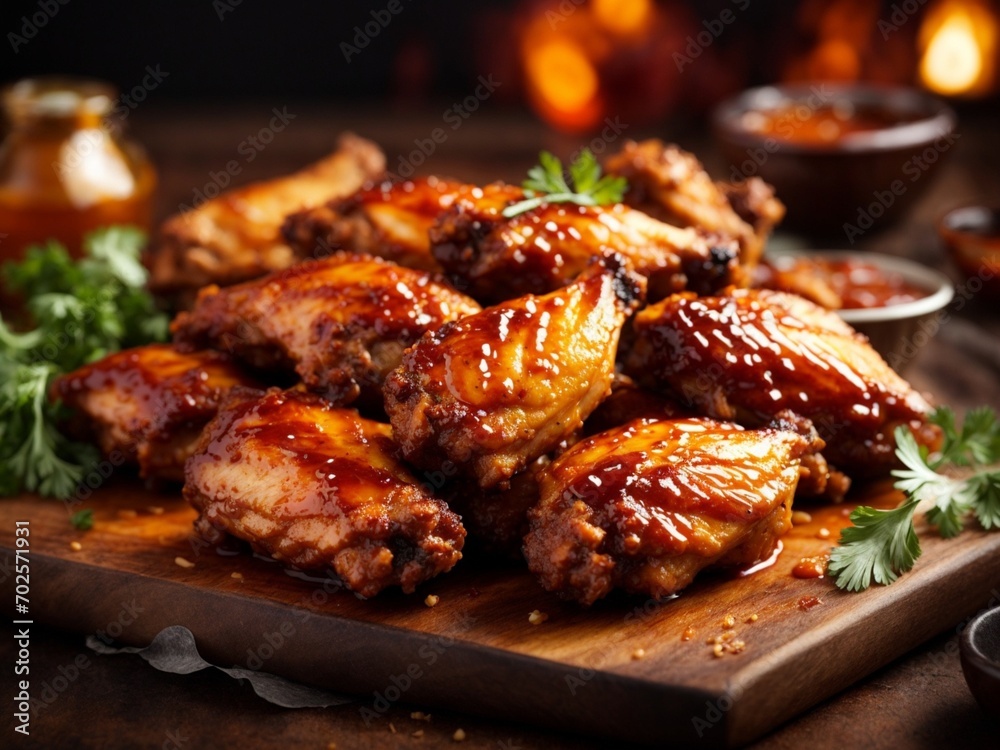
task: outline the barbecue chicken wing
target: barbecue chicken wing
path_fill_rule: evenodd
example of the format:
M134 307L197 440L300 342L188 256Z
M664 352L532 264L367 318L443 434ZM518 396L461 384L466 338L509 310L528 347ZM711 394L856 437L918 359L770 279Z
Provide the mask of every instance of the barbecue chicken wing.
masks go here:
M526 294L541 294L563 287L590 266L594 258L617 253L627 258L636 272L647 278L650 299L657 299L674 292L689 289L706 295L743 279L737 260L739 249L734 241L690 228L679 228L656 220L643 213L621 205L605 207L586 207L569 204L547 204L508 219L501 212L510 204L525 197L522 189L500 183L461 193L430 231L432 252L457 287L484 303L495 303Z
M291 265L300 258L281 236L280 227L288 214L355 191L365 182L381 175L385 168L385 157L375 144L350 134L341 137L334 153L294 174L230 190L193 208L168 218L161 228L162 242L149 256L151 289L161 293L189 296L200 287L212 283L227 285L254 278Z
M234 386L256 386L255 382L241 372L233 361L223 354L207 351L184 353L169 345L154 344L116 353L60 377L53 382L52 395L87 417L78 426L96 441L107 456L120 455L124 460L138 463L143 477L182 481L184 464L205 424L213 417L220 403Z
M288 243L303 257L315 257L318 253L339 250L362 252L382 257L407 267L436 271L441 269L431 254L428 231L441 213L452 203L459 192L470 188L461 184L433 177L403 182L386 181L363 188L349 197L330 201L320 206L292 214L286 219L282 231Z
M639 420L583 440L554 461L540 476L540 501L530 512L531 530L525 540L524 552L529 566L545 588L588 605L608 594L615 587L658 598L673 594L688 585L699 571L710 566L747 566L768 557L790 525L792 499L799 476L799 461L810 442L795 432L772 428L753 430L700 418L669 420Z
M734 183L724 182L716 182L717 187L726 198L738 216L745 222L752 227L762 249L774 227L783 219L786 211L784 204L776 196L773 187L758 177L750 177Z
M493 556L520 558L523 540L528 530L528 510L538 502L539 494L538 481L540 475L551 459L543 455L523 471L513 476L507 488L495 487L482 490L474 480L460 480L450 486L445 495L450 507L460 514L469 535L469 550Z
M617 341L627 313L640 301L644 280L626 269L624 259L612 256L591 268L570 285L542 297L528 296L493 307L429 333L403 355L402 365L385 379L385 407L406 457L421 468L439 471L445 463L462 475L475 477L483 489L498 485L569 437L607 394L613 373Z
M361 418L354 410L340 409L311 393L273 390L266 393L246 390L235 393L205 430L194 453L187 463L184 496L201 513L195 527L210 541L217 542L224 532L250 543L254 549L301 569L333 568L351 590L369 598L388 586L398 585L409 594L421 583L452 568L460 558L465 532L458 517L445 504L428 493L402 463L389 426Z
M307 262L255 281L223 289L211 286L202 290L192 311L181 313L171 325L176 342L197 348L212 347L237 356L262 369L294 370L308 387L344 405L360 397L381 404L381 384L385 374L398 365L403 351L425 332L480 310L479 305L423 271L404 268L371 256L339 254L323 260Z
M738 240L741 250L740 261L748 269L753 267L761 255L768 233L775 222L783 216L784 208L771 194L766 196L763 186L757 185L755 194L739 195L738 199L749 216L757 220L757 230L737 213L726 194L738 195L738 190L749 190L754 187L725 189L714 183L695 156L673 145L668 145L658 140L647 140L640 143L628 141L620 152L607 158L604 168L610 173L624 177L630 182L626 203L664 221L684 227L694 227Z
M895 465L893 430L898 425L910 425L919 443L935 446L940 432L926 421L931 406L886 364L865 339L835 315L798 296L765 290L734 290L728 296L697 298L689 294L675 295L642 311L633 321L636 338L626 361L626 370L649 388L666 388L701 413L751 426L769 423L778 413L786 410L810 419L826 445L824 454L831 464L855 477L884 474Z

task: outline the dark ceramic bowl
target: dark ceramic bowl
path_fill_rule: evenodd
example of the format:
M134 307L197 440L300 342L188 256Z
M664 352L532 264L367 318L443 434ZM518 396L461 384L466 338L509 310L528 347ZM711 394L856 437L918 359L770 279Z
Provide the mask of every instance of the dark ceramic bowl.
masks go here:
M994 608L986 611L974 618L962 632L960 645L961 661L966 682L977 701L984 710L995 718L1000 718L1000 608Z
M938 231L956 264L970 280L977 277L995 294L1000 294L1000 206L971 205L952 210L943 216L938 223Z
M770 86L750 89L718 106L713 115L713 130L729 165L726 179L736 180L756 175L771 183L788 209L784 224L812 236L844 237L852 244L866 232L886 227L923 192L954 145L955 113L946 104L916 89L821 83L811 85ZM844 114L849 125L851 113L877 113L873 129L844 133L828 143L804 142L794 136L817 110L829 108ZM784 111L771 136L751 126L760 113Z

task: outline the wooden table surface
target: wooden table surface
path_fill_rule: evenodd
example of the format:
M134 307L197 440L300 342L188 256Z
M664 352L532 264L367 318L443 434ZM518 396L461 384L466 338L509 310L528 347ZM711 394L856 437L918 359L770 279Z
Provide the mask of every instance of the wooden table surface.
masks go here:
M394 707L379 721L366 725L355 704L326 709L285 710L262 701L248 688L212 670L184 676L160 673L135 656L98 657L86 649L83 636L35 626L32 639L32 673L38 681L53 680L82 653L87 665L57 698L33 720L30 740L17 737L16 747L103 748L152 747L179 748L245 747L364 748L454 747L453 733L460 727L467 733L463 748L588 748L606 746L572 734L570 726L564 735L463 715L461 704L446 715L436 711L430 723L409 718L420 707ZM232 106L160 106L152 99L129 117L133 134L147 147L161 174L158 212L163 217L194 198L233 158L240 161L233 185L294 170L328 151L339 131L349 128L384 145L393 168L438 126L449 103L422 113L381 111L349 105L322 108L281 101ZM995 747L998 725L978 709L962 678L957 645L960 624L895 663L879 671L758 742L756 748L927 747ZM962 113L959 144L936 180L903 220L892 227L875 227L860 244L866 248L912 257L961 277L949 265L932 226L947 208L968 202L1000 199L1000 152L994 143L1000 117L979 111ZM915 385L960 410L984 403L1000 409L1000 321L997 300L984 294L975 295L960 313L952 314L905 374ZM541 147L566 155L583 142L546 132L530 118L514 115L495 116L482 110L449 134L420 169L472 180L504 179L518 181ZM677 124L654 129L627 129L623 137L661 136L696 151L717 175L727 172L700 126ZM249 161L239 144L268 124L274 107L294 115L287 127ZM0 664L14 661L13 641L0 638ZM0 724L6 748L13 720L6 710ZM823 242L826 247L847 247L844 237ZM993 604L1000 602L1000 570Z

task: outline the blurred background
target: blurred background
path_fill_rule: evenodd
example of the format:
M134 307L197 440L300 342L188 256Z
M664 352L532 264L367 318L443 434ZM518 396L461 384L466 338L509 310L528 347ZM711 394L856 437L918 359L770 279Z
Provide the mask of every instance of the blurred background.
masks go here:
M71 74L110 81L122 92L112 118L145 146L160 174L154 217L161 218L194 201L220 166L236 155L240 169L225 182L235 185L295 170L330 151L339 131L351 129L382 144L395 174L437 171L462 179L519 181L542 147L566 156L587 143L600 150L619 138L662 137L695 152L717 178L730 178L739 163L709 136L712 107L752 86L821 81L905 86L938 97L959 112L959 132L972 134L946 155L978 169L933 176L941 184L934 200L909 210L924 231L935 215L964 201L981 200L994 184L983 176L998 165L990 136L1000 124L1000 0L484 0L377 0L365 3L328 3L293 0L267 4L236 0L176 0L167 4L79 0L6 0L0 13L4 35L0 85L40 74ZM267 144L246 143L271 124L274 112L288 112L287 131L267 133ZM785 226L794 226L801 212L793 206ZM430 137L440 127L446 136L439 143ZM868 238L891 225L882 220ZM865 197L881 185L863 186Z
M754 84L811 80L858 81L913 85L964 101L997 101L1000 6L991 0L484 0L403 0L344 3L286 0L279 4L226 0L176 0L167 4L116 2L109 0L8 0L0 14L6 39L1 77L5 82L40 73L70 73L107 79L127 92L143 78L147 65L159 66L170 75L155 97L159 101L217 101L282 97L316 101L379 102L403 110L467 94L483 74L502 82L491 106L530 110L554 128L580 132L596 127L609 112L641 125L674 117L698 117L720 99Z

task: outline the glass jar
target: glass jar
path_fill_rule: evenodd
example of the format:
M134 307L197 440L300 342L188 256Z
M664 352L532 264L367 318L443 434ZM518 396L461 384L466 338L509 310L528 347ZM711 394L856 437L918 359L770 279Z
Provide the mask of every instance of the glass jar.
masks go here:
M4 89L0 98L9 129L0 146L0 259L19 259L27 246L51 239L61 241L74 256L80 255L82 236L100 227L124 223L150 231L156 174L141 148L121 136L120 127L111 117L118 93L111 85L91 80L42 77L22 80Z

